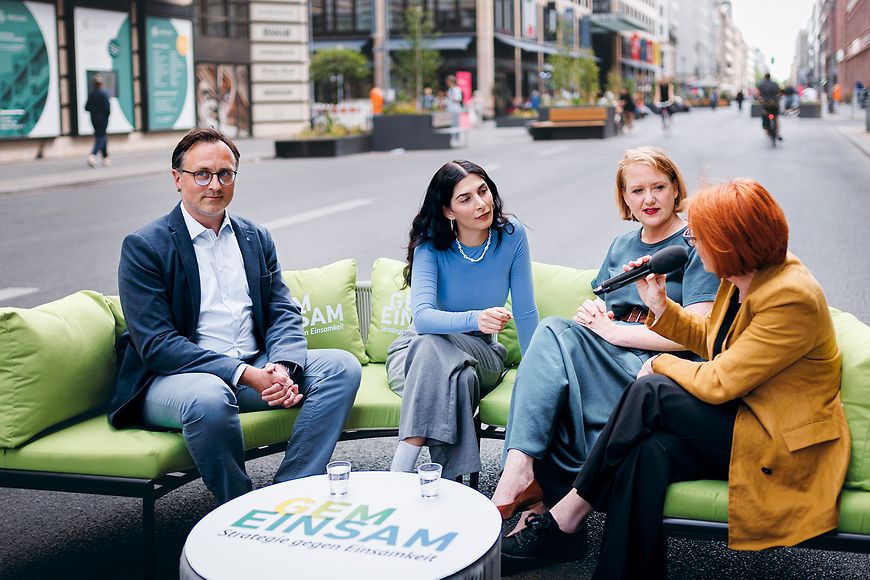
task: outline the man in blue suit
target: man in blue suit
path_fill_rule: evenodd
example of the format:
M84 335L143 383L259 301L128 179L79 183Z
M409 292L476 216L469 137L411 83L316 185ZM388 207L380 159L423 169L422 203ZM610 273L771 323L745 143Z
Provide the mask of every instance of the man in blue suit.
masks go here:
M172 175L182 200L170 213L124 238L119 267L119 289L128 330L118 339L118 378L109 409L109 421L116 427L139 425L158 430L179 429L208 490L222 503L252 490L252 483L245 471L243 438L238 413L302 405L285 456L275 476L275 483L324 472L354 400L362 372L355 357L342 350L307 350L301 314L282 278L274 244L268 230L225 211L233 198L240 153L233 142L215 129L193 129L178 142L172 157Z

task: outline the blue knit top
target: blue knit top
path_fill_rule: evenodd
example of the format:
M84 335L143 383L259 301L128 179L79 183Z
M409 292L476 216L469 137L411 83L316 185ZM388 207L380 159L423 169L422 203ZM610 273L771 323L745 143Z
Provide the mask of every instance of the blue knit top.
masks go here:
M503 228L500 244L497 231L493 230L491 244L484 258L475 264L466 260L460 253L455 241L444 251L436 250L429 241L415 248L411 282L411 295L414 325L419 334L443 334L479 332L478 317L481 311L491 307L504 306L509 292L512 298L512 309L521 349L524 354L538 323L538 312L534 301L531 262L526 231L519 221L511 216L512 234ZM476 259L483 253L485 243L475 247L462 246L468 258Z

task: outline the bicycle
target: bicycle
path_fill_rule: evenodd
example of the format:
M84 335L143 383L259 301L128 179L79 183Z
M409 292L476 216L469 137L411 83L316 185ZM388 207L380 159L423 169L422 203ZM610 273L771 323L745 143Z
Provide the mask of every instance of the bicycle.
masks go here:
M779 138L778 115L771 111L765 111L767 122L765 128L767 134L771 141L772 146L775 147Z
M657 107L659 108L659 113L661 117L662 127L663 131L667 132L670 130L672 113L671 108L671 101L666 101L657 103Z

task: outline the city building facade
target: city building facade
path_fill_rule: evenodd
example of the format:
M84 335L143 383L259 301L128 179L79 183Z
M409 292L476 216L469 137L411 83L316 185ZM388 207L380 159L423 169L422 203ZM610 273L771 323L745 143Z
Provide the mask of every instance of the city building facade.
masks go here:
M120 151L174 145L179 133L196 126L215 126L233 137L287 135L302 128L310 119L308 81L308 3L303 0L274 0L250 2L246 0L88 0L20 1L0 0L0 36L11 41L0 44L0 154L4 161L58 155L86 149L93 129L84 103L98 75L110 97L111 113L109 118L110 150Z

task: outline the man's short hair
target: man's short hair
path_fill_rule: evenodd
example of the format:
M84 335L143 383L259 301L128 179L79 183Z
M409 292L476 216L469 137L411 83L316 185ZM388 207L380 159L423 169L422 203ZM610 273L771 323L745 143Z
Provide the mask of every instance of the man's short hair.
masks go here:
M235 158L237 169L239 165L240 153L234 142L222 132L213 128L193 128L178 142L172 155L172 169L180 169L186 152L199 142L223 142L229 147Z
M770 73L765 73L764 75L764 79L766 80L770 80L771 78L771 77Z

